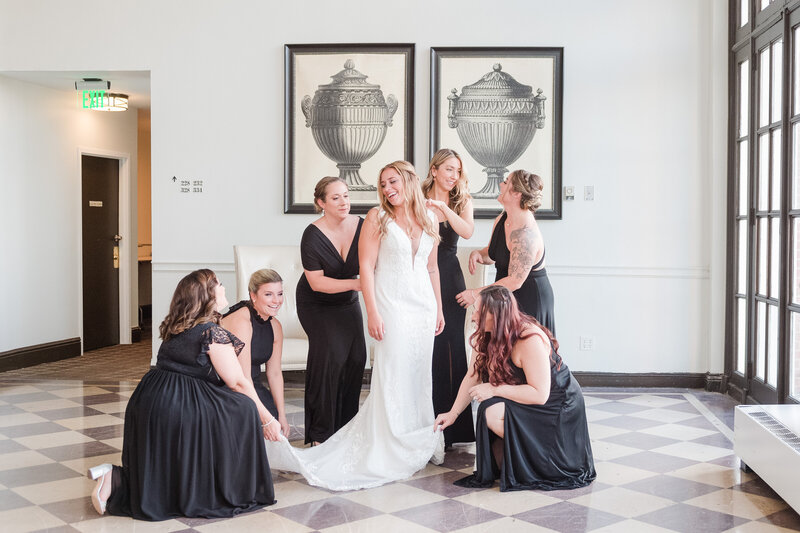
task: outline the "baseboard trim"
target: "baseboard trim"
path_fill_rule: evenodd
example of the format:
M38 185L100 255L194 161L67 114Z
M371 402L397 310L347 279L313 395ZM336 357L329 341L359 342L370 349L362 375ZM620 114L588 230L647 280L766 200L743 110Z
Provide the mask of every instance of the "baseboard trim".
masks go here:
M638 387L655 388L659 387L672 388L684 388L703 389L710 392L720 392L723 374L699 373L610 373L574 371L573 374L580 384L585 387Z
M79 337L20 348L0 353L0 372L32 366L44 363L52 362L74 357L81 355L81 342Z

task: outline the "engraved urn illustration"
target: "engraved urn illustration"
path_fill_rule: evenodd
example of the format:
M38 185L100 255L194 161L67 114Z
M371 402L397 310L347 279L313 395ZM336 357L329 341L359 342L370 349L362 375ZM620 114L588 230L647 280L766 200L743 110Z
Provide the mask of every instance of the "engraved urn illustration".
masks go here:
M315 142L324 155L336 163L340 176L348 185L351 191L375 191L377 187L364 183L359 172L362 164L376 153L384 141L388 128L392 126L392 118L398 107L398 99L390 93L385 99L379 85L366 82L367 76L356 70L354 62L348 58L344 65L344 70L330 77L334 80L330 84L319 85L312 99L308 94L302 99L301 108L306 120L306 126L310 128Z
M448 98L448 126L456 129L462 143L471 156L482 165L487 176L486 184L476 193L471 194L476 198L496 198L499 193L499 185L508 171L508 167L524 153L534 138L536 130L544 128L545 121L544 102L546 98L540 89L533 95L531 86L519 83L508 72L503 72L501 64L495 63L492 70L472 85L463 86L460 97L454 88Z

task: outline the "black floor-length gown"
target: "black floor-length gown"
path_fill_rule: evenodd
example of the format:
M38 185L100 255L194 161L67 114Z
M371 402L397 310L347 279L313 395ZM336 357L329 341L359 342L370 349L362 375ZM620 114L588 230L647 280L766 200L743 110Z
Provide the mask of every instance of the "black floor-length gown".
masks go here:
M296 294L298 318L309 339L305 387L305 443L323 442L355 416L359 408L359 400L366 358L366 345L364 335L362 314L357 292L353 291L331 294L314 291L303 274L298 282ZM301 257L304 269L310 271L323 271L324 276L336 279L355 279L359 272L358 253L358 242L363 221L359 216L358 226L346 258L342 257L337 249L318 227L312 224L307 227L301 240Z
M500 479L500 491L526 490L530 489L545 490L574 489L590 484L596 477L583 396L579 385L559 355L551 350L551 384L550 395L545 405L525 405L500 397L493 397L480 403L477 414L476 437L476 470L474 474L454 482L460 486L478 488L491 487L495 479ZM492 444L498 437L488 427L485 414L487 408L499 402L505 402L503 462L499 467L492 452ZM517 383L526 383L523 370L513 366Z
M467 359L464 328L467 311L459 305L455 296L466 289L462 271L456 254L459 237L449 223L443 222L438 225L441 239L438 249L438 264L440 279L442 305L445 322L445 329L435 337L432 362L433 401L435 415L449 411L457 396L460 385L467 371ZM445 445L448 446L455 442L471 442L475 440L471 409L465 409L452 425L444 430Z
M113 466L112 493L107 503L108 513L144 520L163 520L174 517L229 517L275 503L274 490L257 407L250 398L227 387L214 370L207 352L210 343L233 344L238 355L244 344L231 333L214 323L205 323L193 327L162 343L157 358L157 365L144 376L132 395L126 408L122 457L122 467Z
M546 269L541 267L544 262L545 257L543 252L541 259L533 266L527 278L519 289L512 291L521 310L535 318L555 336L554 297L552 287L547 276ZM510 260L510 252L506 244L505 225L507 218L507 213L503 213L492 234L488 250L489 257L495 261L496 271L496 281L508 276L508 271Z
M267 387L264 380L264 375L261 370L261 365L266 364L273 354L274 342L274 332L271 317L264 321L253 306L250 300L243 300L230 307L225 317L244 307L248 308L253 332L250 346L251 362L250 374L258 397L271 414L277 418L278 414L271 391Z

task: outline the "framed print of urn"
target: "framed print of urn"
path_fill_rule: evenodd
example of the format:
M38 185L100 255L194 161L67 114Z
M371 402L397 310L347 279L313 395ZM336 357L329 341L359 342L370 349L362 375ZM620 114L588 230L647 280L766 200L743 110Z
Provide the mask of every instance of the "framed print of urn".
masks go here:
M315 184L324 176L340 176L349 186L352 212L364 214L377 203L378 171L386 164L399 159L411 160L413 151L413 102L414 44L300 44L285 46L285 213L313 213L313 194Z
M542 207L536 212L537 219L561 219L561 162L563 79L563 48L447 48L431 48L431 155L441 148L452 148L461 155L473 202L476 218L493 218L501 212L501 205L496 201L500 184L510 171L524 169L541 176L545 184Z

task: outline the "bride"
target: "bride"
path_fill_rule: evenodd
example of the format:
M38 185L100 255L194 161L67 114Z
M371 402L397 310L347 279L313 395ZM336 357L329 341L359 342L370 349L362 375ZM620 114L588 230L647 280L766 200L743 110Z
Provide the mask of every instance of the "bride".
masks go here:
M360 274L370 336L376 339L370 394L355 417L321 445L304 449L292 448L284 436L277 442L266 441L267 452L272 468L297 472L303 475L310 484L333 490L353 490L373 487L411 476L429 461L439 464L443 461L443 441L441 431L433 431L434 415L432 403L431 361L434 339L444 328L437 261L438 234L433 213L426 211L419 178L410 162L396 161L381 169L379 181L380 206L370 210L364 223L359 243Z

